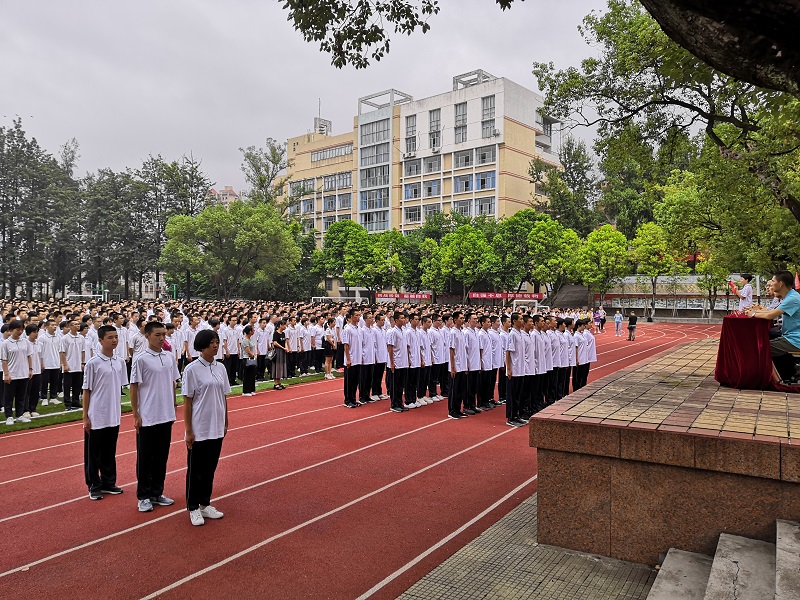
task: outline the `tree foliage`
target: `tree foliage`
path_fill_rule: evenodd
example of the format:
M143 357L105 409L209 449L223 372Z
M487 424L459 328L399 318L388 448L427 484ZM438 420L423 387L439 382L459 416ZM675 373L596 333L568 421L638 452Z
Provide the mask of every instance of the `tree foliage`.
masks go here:
M588 286L590 290L600 294L600 303L604 304L605 294L623 277L629 273L629 266L628 241L623 234L609 225L605 225L589 234L579 250L576 269L584 285Z

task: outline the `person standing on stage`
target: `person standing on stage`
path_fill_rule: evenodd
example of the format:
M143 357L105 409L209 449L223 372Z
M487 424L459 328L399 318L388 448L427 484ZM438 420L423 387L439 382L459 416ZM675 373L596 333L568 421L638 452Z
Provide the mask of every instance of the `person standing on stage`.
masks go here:
M215 359L219 344L219 336L212 330L204 330L195 335L194 346L200 357L185 369L182 384L184 403L185 440L187 449L186 499L191 525L202 526L206 519L221 519L224 515L211 504L214 478L220 455L223 441L228 429L228 413L226 395L231 391L225 367ZM250 329L249 335L252 340L252 325L246 325L245 330Z
M152 321L145 326L144 334L148 342L148 348L133 359L130 382L130 396L135 428L137 433L137 488L138 510L142 512L153 511L153 505L170 506L175 501L163 495L172 426L175 420L176 396L176 382L180 377L174 357L171 353L163 350L166 328L159 321Z
M115 355L115 350L119 342L118 334L114 326L104 325L97 330L100 352L94 355L86 364L83 385L84 467L86 483L90 500L102 500L104 494L117 495L123 493L123 489L116 485L116 452L121 414L121 391L123 386L128 384L127 370L124 360Z
M738 311L743 312L753 306L753 291L751 283L753 275L744 272L741 276L740 282L741 288L735 294L740 298L738 306Z

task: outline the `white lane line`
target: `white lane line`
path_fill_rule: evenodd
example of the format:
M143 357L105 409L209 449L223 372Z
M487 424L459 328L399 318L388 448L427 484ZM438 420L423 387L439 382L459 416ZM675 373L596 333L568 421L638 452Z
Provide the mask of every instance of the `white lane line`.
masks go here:
M388 576L357 598L356 600L365 600L370 597L437 550L465 531L530 484L537 480L538 474L521 484L463 525Z
M281 404L328 394L330 392L321 392L319 393L311 394L294 398L242 407L233 409L229 409L229 413L234 413ZM75 444L83 444L83 436L79 439L48 446L39 447L13 453L3 454L0 458L9 458L17 456L52 449ZM135 429L125 429L120 431L120 434L134 433ZM183 419L177 419L174 423L184 423ZM130 413L125 413L122 417L130 416ZM82 420L80 422L81 427L82 429ZM233 397L228 397L229 400ZM5 436L0 436L1 439Z
M289 477L341 459L415 433L434 426L449 422L449 419L444 419L391 437L319 462L269 479L246 487L215 498L215 500L225 499ZM143 528L179 514L185 514L186 509L176 509L169 513L134 526L98 538L61 551L7 571L0 574L0 578L19 572L24 571L32 567L95 545Z
M174 589L205 574L236 560L288 535L333 515L422 474L512 431L510 428L469 447L450 455L416 471L357 498L340 506L272 536L243 550L179 580L146 596L141 600L149 600Z
M331 426L317 430L294 436L235 453L221 456L219 460L224 460L241 455L260 450L326 431L353 424L377 417L389 414L394 414L387 411L359 419ZM0 518L0 523L27 516L75 502L83 500L87 497L83 494L82 496L74 498L7 517ZM175 474L186 470L186 466L167 472L167 475ZM128 487L136 485L136 481L123 484L119 487Z
M58 429L82 426L82 422L78 420L73 422L31 429L12 433L0 434L0 442L8 439L35 434L48 433ZM295 387L308 386L324 383L329 383L334 380L323 380L290 384L290 389ZM244 398L241 394L228 395L228 400ZM264 394L274 391L269 389L256 392L257 395ZM130 417L132 413L123 413L122 418Z
M228 429L228 433L248 428L285 420L323 411L340 408L341 404L316 409L272 419L245 425ZM30 474L5 481L0 481L0 485L3 485L67 470L80 467L84 467L84 463L80 463L57 468L43 472ZM136 450L116 454L116 459L128 455L136 454ZM184 440L181 438L171 441L170 445L182 444ZM126 486L132 484L125 484Z

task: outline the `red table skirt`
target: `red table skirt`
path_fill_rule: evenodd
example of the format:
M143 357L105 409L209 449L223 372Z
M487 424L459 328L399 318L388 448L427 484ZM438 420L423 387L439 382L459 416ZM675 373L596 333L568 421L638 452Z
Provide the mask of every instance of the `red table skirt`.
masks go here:
M787 386L780 383L771 359L769 334L771 322L767 320L748 317L742 314L736 313L724 317L721 334L714 378L722 385L740 389L752 389L786 391L795 392L800 391L797 387Z

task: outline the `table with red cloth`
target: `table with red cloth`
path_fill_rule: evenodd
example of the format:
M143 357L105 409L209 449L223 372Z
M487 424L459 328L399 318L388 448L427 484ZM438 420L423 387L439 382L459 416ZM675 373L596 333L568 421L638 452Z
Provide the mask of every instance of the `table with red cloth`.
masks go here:
M732 313L723 319L715 372L715 379L722 385L740 389L753 389L798 392L800 388L780 384L772 362L769 336L771 320L749 317L741 313Z

